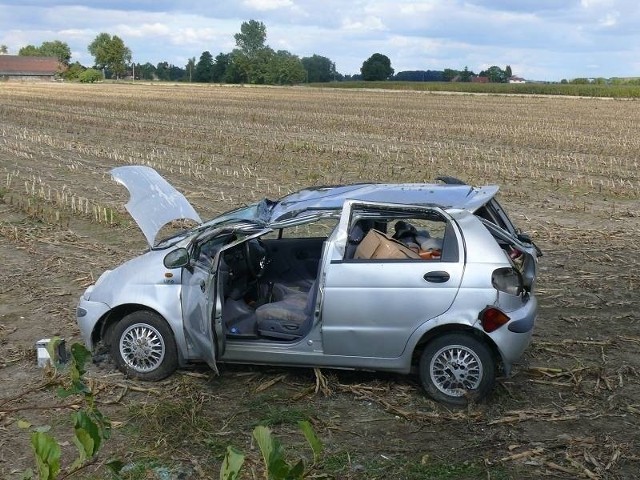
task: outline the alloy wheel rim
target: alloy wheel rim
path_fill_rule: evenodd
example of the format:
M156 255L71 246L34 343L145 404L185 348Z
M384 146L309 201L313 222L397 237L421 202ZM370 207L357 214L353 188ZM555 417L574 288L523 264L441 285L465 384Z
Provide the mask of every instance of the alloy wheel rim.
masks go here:
M128 367L138 372L142 373L151 371L157 368L163 361L165 354L165 345L161 334L153 327L147 324L142 323L138 323L127 328L120 337L119 348L121 356Z
M464 395L467 391L475 390L479 387L483 377L483 370L482 363L476 353L467 347L462 345L450 345L440 349L433 357L430 363L430 376L433 383L439 391L449 396L460 397Z

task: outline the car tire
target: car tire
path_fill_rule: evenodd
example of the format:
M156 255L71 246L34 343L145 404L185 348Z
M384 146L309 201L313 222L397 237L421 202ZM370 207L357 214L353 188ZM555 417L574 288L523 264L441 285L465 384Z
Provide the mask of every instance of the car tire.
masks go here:
M466 406L470 401L478 402L484 399L492 390L495 383L496 373L496 364L493 353L486 343L472 335L464 333L447 333L432 339L426 346L420 358L419 371L421 383L429 396L438 401L454 406Z
M173 333L165 320L155 313L148 311L136 311L127 315L114 326L111 338L111 355L118 368L126 375L132 378L149 381L155 381L163 379L170 375L177 369L178 363L177 349Z

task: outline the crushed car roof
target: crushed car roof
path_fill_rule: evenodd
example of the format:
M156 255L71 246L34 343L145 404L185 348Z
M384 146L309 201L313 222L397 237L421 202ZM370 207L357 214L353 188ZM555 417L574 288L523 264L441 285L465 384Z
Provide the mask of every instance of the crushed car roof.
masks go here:
M454 185L415 183L395 184L379 184L369 183L342 186L309 188L286 196L275 202L270 213L270 221L274 222L297 216L304 211L317 210L340 209L347 199L376 202L419 205L436 205L443 208L457 208L474 211L483 206L498 193L499 186L474 187L466 185Z
M256 222L266 226L315 211L340 210L346 200L357 200L373 202L419 205L432 205L444 208L458 208L473 212L491 200L498 193L499 186L474 187L461 184L432 184L420 183L386 184L363 183L351 185L309 188L287 195L276 201L265 199L251 206L228 212L210 221L205 225L214 225L235 220ZM194 220L201 225L202 221L187 199L153 169L146 166L123 166L111 170L112 177L129 190L130 199L125 208L138 224L150 246L153 246L157 235L162 227L173 220L186 219Z

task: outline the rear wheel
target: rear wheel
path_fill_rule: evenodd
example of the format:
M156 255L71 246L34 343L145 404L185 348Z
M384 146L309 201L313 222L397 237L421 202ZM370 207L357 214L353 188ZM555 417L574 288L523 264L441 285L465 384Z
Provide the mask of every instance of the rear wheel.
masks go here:
M165 378L174 372L178 365L177 350L174 337L167 323L155 313L147 311L136 311L126 316L114 326L111 344L111 354L117 366L122 372L131 377L143 380L155 381Z
M471 335L463 333L448 333L435 338L428 343L421 356L419 369L421 382L428 394L437 401L457 406L465 406L470 400L481 401L490 393L494 386L496 374L496 364L490 348L482 341Z

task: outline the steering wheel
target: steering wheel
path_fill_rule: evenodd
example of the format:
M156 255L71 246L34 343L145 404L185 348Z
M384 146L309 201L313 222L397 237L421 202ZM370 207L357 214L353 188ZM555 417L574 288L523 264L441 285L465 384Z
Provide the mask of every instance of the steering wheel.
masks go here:
M244 243L244 254L247 270L253 279L258 279L263 275L268 264L267 249L264 243L259 239L252 239Z

